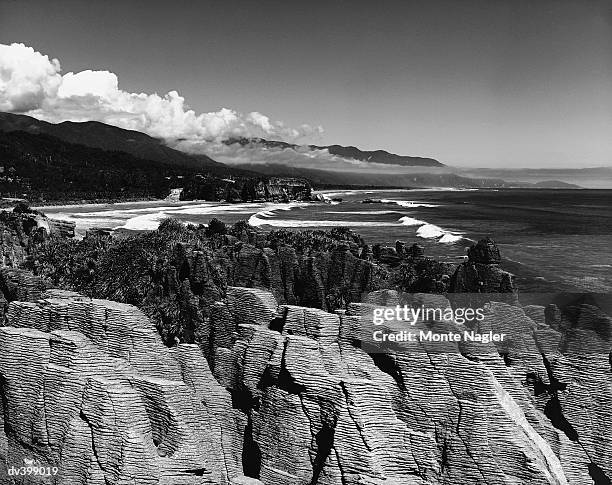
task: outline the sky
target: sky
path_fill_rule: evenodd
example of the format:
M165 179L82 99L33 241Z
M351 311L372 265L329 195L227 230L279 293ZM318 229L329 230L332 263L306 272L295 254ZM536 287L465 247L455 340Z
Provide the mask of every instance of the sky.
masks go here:
M261 136L321 144L355 145L363 149L383 149L400 154L432 157L450 165L496 167L579 167L612 165L612 2L595 0L419 0L232 1L135 0L77 1L0 0L0 75L0 110L28 113L51 121L97 119L163 137L199 140L235 135Z

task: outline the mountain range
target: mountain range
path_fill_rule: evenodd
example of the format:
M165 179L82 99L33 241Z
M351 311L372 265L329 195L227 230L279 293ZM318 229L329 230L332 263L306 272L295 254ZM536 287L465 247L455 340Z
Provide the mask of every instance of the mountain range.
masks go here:
M0 113L0 128L2 147L0 154L0 166L8 167L11 157L22 160L27 179L44 183L40 176L47 171L52 179L57 179L57 173L66 172L65 180L56 182L68 193L72 193L66 184L76 184L84 191L86 182L79 164L106 175L110 182L113 194L118 191L123 179L131 187L135 182L138 187L137 193L157 193L160 186L160 177L193 176L198 173L207 173L219 177L291 176L309 179L316 186L348 186L415 187L506 188L510 187L579 188L571 183L539 179L533 183L517 181L508 182L494 172L474 173L462 173L432 158L397 155L383 150L366 151L350 146L331 145L327 146L307 145L310 150L326 150L334 156L376 164L385 164L408 172L400 173L373 168L370 172L336 171L329 169L310 168L288 163L276 163L273 158L267 163L244 162L236 165L227 165L216 161L206 155L188 153L169 147L161 140L137 131L128 130L95 121L50 123L29 116L9 113ZM224 141L227 146L238 144L243 147L285 150L305 150L301 145L258 138L233 138ZM126 172L133 168L140 175L140 179L128 176ZM36 172L36 163L43 164L40 173ZM93 187L91 191L97 191L99 187ZM142 177L148 178L144 183Z
M215 161L206 155L193 155L173 149L167 146L160 140L138 131L124 129L96 121L76 122L68 121L56 124L46 122L29 116L9 113L0 113L0 131L7 132L23 131L32 134L43 134L55 137L65 142L110 151L117 151L124 152L139 158L173 166L217 172L232 172L226 165Z
M384 150L366 151L360 149L353 146L330 145L326 146L306 145L312 150L327 150L330 154L345 158L367 162L402 166L419 167L444 167L445 165L437 160L431 158L412 156L404 156L391 153ZM297 149L302 147L300 145L279 141L272 141L261 138L231 138L224 141L227 145L238 144L242 146L273 148L284 149Z
M104 150L125 152L140 158L182 167L203 169L209 171L230 170L232 169L203 154L189 154L166 146L163 141L137 131L124 129L96 121L76 122L68 121L56 124L47 122L25 115L9 113L0 113L0 132L24 131L33 134L44 134L52 136L69 143L75 143ZM338 145L324 146L308 145L313 150L328 150L330 154L346 158L375 163L390 164L406 166L444 167L439 161L429 158L396 155L383 150L363 151L355 147ZM237 143L243 146L263 146L267 148L286 148L297 149L299 145L278 141L272 141L259 138L235 138L224 141L229 145Z
M435 187L458 188L539 188L574 189L581 188L577 185L557 180L549 180L535 183L516 181L509 182L504 179L492 177L468 177L449 171L440 172L396 173L387 173L383 171L369 172L346 172L317 169L270 163L266 164L242 164L237 166L245 170L255 171L270 176L285 176L305 178L311 181L315 186L323 188L329 186L336 188L353 186L368 187L419 188Z

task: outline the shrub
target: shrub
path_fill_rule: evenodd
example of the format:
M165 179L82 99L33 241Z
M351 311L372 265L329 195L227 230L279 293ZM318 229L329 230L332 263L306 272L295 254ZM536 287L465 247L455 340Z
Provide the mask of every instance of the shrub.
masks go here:
M216 235L223 235L227 233L227 227L225 223L213 217L209 223L206 231L206 235L210 237Z
M25 202L19 202L13 207L13 212L17 214L40 214L39 212L35 210L30 208L28 204Z

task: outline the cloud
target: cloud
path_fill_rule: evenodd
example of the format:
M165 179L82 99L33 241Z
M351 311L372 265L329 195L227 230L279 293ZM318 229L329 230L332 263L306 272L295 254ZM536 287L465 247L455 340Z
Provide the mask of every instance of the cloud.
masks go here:
M294 148L266 147L254 143L246 145L203 142L195 142L188 140L180 140L170 146L188 153L205 153L217 161L229 165L283 165L294 167L340 172L379 174L383 173L400 175L430 173L448 173L449 169L445 167L413 167L361 161L330 154L327 149L312 149L308 146L298 146Z
M59 61L48 57L23 44L14 43L10 45L0 44L0 110L26 114L51 122L96 120L124 128L136 130L168 140L188 140L195 144L214 141L229 137L265 137L290 141L295 141L306 137L321 136L322 128L305 125L295 128L287 127L280 121L274 121L258 111L245 114L224 107L218 111L198 114L188 107L183 97L177 91L171 91L164 95L126 92L120 89L117 75L108 71L87 70L75 73L71 72L62 75Z
M221 162L229 164L281 164L290 166L326 170L376 173L380 172L405 173L411 172L411 168L363 162L332 155L326 150L312 150L306 146L294 149L266 148L256 144L246 145L224 145L221 140L231 137L257 137L294 142L299 142L307 138L315 142L324 130L306 124L296 127L290 127L259 112L242 113L228 108L198 114L187 106L185 99L175 90L164 95L128 92L120 89L117 74L101 70L87 70L62 74L60 62L22 44L0 45L0 110L27 114L50 122L95 120L128 129L136 130L164 139L169 146L191 153L204 153Z
M0 43L0 110L4 111L25 112L39 107L47 98L55 96L62 81L60 73L60 65L58 59L50 59L31 48L21 44L4 45Z

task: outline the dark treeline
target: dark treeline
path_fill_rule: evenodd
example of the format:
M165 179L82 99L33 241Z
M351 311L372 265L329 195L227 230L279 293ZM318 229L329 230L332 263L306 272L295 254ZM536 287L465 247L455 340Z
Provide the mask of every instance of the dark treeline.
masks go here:
M172 189L181 188L180 200L206 200L234 202L260 200L308 199L310 195L310 186L307 181L290 179L275 179L255 174L251 176L241 172L236 175L221 176L195 168L176 166L156 161L142 159L121 151L109 151L66 142L52 136L15 131L11 132L0 132L0 197L27 199L32 203L109 200L157 199L167 197Z
M24 132L0 133L0 192L3 196L24 198L34 202L61 200L132 198L136 197L149 198L164 197L169 190L167 176L180 175L177 170L161 163L144 160L122 152L113 152L67 143L48 135L34 135Z

